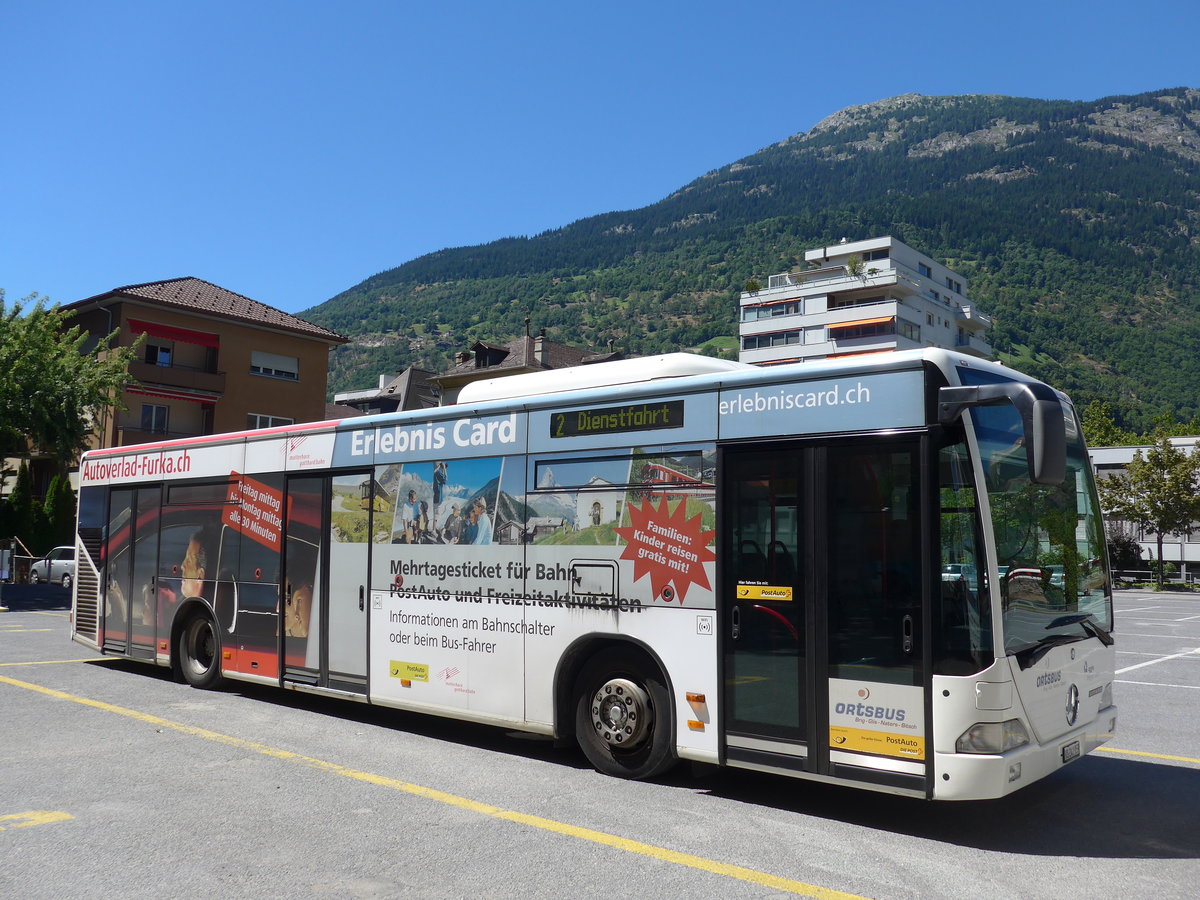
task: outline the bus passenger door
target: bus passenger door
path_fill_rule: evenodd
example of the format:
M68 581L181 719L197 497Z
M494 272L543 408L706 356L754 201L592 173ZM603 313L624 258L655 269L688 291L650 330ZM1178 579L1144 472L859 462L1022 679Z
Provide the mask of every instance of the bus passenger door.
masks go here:
M826 611L822 711L827 718L827 775L922 792L926 791L926 682L924 613L932 550L928 537L934 517L922 476L920 438L900 436L833 443L819 451L818 473L824 487L820 529L827 546L823 555L827 571L823 605Z
M328 476L291 476L287 481L284 575L281 587L283 611L283 680L362 694L366 693L367 614L366 601L370 543L371 504L362 502L361 487L369 472Z
M880 438L764 445L722 449L720 598L723 630L725 758L751 767L825 775L919 791L924 791L925 693L923 598L930 552L920 523L928 518L922 486L920 440L906 435Z
M753 763L769 753L774 767L810 770L810 742L813 731L810 683L810 618L806 585L812 574L803 516L808 514L806 455L796 446L766 450L725 450L721 458L721 520L726 527L721 539L721 601L724 611L724 730L728 755Z
M373 501L371 471L333 475L329 494L326 533L328 537L327 596L329 600L326 632L328 649L327 666L327 686L365 694L367 689L368 589Z

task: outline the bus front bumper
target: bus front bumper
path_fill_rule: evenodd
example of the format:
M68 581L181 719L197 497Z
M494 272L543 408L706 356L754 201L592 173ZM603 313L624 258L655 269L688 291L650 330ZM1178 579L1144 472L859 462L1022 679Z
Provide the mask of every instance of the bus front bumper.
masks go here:
M1094 720L1047 743L1030 743L998 755L957 753L935 753L933 799L976 800L1000 798L1047 776L1077 761L1112 738L1117 722L1117 707L1113 705L1099 711Z

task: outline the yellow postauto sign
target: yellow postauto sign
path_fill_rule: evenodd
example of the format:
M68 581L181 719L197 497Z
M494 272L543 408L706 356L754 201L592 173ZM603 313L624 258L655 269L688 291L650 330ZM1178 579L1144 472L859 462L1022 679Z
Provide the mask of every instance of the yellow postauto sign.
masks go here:
M429 666L425 664L391 660L389 666L390 677L425 682L429 682Z
M776 586L752 584L737 584L737 600L761 600L781 602L793 601L793 588L789 586Z

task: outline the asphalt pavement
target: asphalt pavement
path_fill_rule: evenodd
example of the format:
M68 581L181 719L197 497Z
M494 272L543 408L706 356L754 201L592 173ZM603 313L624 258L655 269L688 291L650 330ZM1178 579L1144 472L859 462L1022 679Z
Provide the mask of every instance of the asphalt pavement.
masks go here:
M68 640L67 609L55 595L13 597L29 607L0 614L0 896L30 900L151 894L175 897L492 898L858 896L901 900L935 898L1193 898L1200 883L1200 595L1122 591L1117 595L1117 732L1110 744L1006 799L974 803L933 803L737 770L680 768L652 782L627 782L597 774L575 748L503 729L245 684L204 692L173 681L167 669L100 656Z

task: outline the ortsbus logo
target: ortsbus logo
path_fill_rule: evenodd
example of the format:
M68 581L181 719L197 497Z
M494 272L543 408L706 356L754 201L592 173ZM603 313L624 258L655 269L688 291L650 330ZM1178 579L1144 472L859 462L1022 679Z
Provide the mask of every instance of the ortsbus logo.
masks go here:
M138 478L157 477L189 473L191 466L191 459L187 450L173 452L165 452L87 461L82 468L82 481L105 481Z

